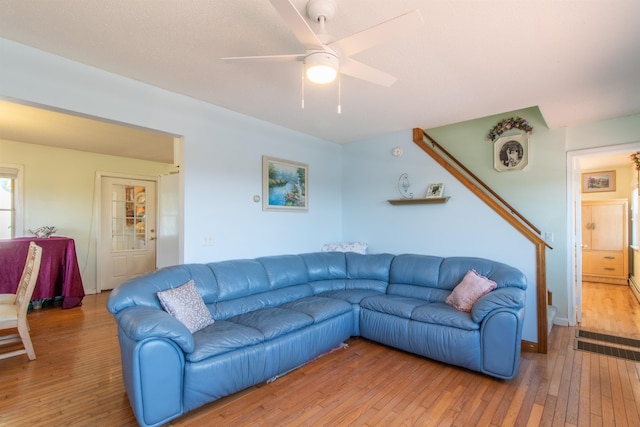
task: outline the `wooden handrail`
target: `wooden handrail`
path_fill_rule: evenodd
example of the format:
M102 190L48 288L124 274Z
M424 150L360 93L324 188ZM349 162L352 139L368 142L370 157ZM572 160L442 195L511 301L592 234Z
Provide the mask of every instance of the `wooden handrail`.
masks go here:
M433 146L438 148L442 152L452 161L479 184L483 188L504 205L510 212L516 216L538 234L542 232L536 227L514 208L501 197L497 193L481 180L440 145L430 136L427 133L423 131L424 136L430 141Z
M523 341L522 346L523 350L534 351L541 353L547 353L547 300L545 247L552 249L540 236L540 231L518 213L518 217L514 216L515 210L477 177L445 150L422 129L416 127L413 131L413 141L417 145L450 173L460 182L535 245L536 249L536 273L537 327L538 343ZM459 168L455 167L437 151L424 141L425 137L448 157ZM468 175L462 174L458 168L463 170Z

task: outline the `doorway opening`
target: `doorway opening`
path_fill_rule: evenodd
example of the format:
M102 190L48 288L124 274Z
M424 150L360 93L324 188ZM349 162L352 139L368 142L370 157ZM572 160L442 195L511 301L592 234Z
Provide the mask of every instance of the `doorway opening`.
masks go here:
M19 179L16 195L23 194L23 198L14 200L15 211L14 237L24 237L30 224L21 221L24 211L38 212L47 222L58 226L60 234L74 239L86 294L101 292L97 282L97 266L100 260L96 250L98 229L96 195L96 171L117 171L123 174L148 174L161 181L166 174L176 173L183 164L184 140L182 136L141 126L18 99L0 96L0 128L4 144L11 147L3 158L3 167L9 162L20 166L31 184L25 188ZM156 246L169 248L171 257L164 264L179 263L183 258L182 225L182 178L175 177L171 197L165 199L161 206L171 210L171 227L166 227L172 234L158 232ZM41 167L43 163L48 165L57 185L52 187L47 179L48 169ZM83 166L77 172L73 161L81 161ZM40 216L30 219L38 226L42 224ZM158 226L164 218L159 211ZM48 199L60 202L46 205ZM68 150L68 156L61 153L60 149ZM49 161L52 154L57 161ZM43 156L47 156L47 162L41 161ZM163 194L158 191L158 201Z
M616 192L600 193L602 199L628 199L628 206L631 206L632 196L632 175L637 177L632 171L632 163L629 157L632 152L640 151L640 142L613 146L567 152L567 166L568 240L569 244L567 289L568 303L568 325L573 326L583 321L583 309L582 254L583 240L582 205L583 199L593 197L583 197L582 186L582 172L587 171L622 171L621 179L617 179ZM629 274L632 274L632 263L629 262ZM589 305L598 302L590 299ZM629 253L634 253L633 249L629 247ZM631 243L625 242L627 246ZM629 230L633 229L629 225Z

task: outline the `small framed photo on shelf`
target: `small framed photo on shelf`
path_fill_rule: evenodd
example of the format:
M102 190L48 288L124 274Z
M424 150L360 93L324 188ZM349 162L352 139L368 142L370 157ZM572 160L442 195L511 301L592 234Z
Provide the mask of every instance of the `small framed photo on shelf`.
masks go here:
M434 183L429 185L425 198L442 197L443 197L444 185L443 183Z

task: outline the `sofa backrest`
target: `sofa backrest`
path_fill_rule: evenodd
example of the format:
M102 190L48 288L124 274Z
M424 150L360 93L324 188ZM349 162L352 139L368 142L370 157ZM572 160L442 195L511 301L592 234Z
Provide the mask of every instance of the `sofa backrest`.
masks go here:
M107 304L108 310L114 314L129 306L147 306L162 309L157 296L157 292L180 286L190 280L194 280L197 288L215 319L225 319L235 315L265 307L280 305L293 300L330 290L353 289L370 289L391 294L420 298L432 302L443 302L469 269L474 269L480 274L498 283L498 287L511 286L526 290L526 279L519 270L504 264L480 258L462 257L445 258L425 255L406 254L396 256L389 254L374 254L364 255L355 253L326 252L295 255L283 255L263 257L252 260L245 259L215 262L206 264L188 264L164 268L149 274L129 280L112 291Z
M461 282L467 272L472 269L476 270L479 274L497 282L498 288L505 287L515 287L526 290L526 278L519 270L505 264L481 258L471 257L451 257L445 258L425 255L405 254L394 257L391 264L389 284L386 292L390 294L423 299L432 302L444 302L453 289Z
M387 289L388 294L417 298L432 302L443 302L449 294L448 290L440 289L438 285L441 264L445 258L433 256L410 254L404 254L394 257L391 263L389 285Z
M216 302L218 298L218 289L216 279L210 268L205 264L184 264L164 268L126 281L111 291L107 303L107 308L110 313L114 314L128 307L135 306L147 306L162 309L160 302L157 296L157 292L178 287L184 284L190 280L194 280L196 286L204 301L210 304Z
M390 263L393 258L392 254L383 254L367 255L351 252L325 252L321 253L312 253L299 255L306 265L308 271L309 283L315 294L330 291L348 289L370 289L385 293L388 284Z
M468 257L449 257L443 260L440 270L438 287L445 289L452 290L461 282L465 275L470 269L474 269L477 273L490 279L497 283L497 288L508 287L514 287L522 289L526 289L526 279L523 273L518 269L502 263L482 258Z
M253 260L236 260L219 262L208 264L217 279L218 293L218 300L210 309L215 320L226 319L244 313L267 307L277 306L298 299L313 295L311 288L308 284L308 276L306 267L298 255L281 255L277 256L264 257Z

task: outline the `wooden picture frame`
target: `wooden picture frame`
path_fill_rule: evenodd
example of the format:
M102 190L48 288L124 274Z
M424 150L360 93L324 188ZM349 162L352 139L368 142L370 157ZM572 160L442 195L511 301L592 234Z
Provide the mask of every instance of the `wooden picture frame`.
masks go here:
M267 156L263 156L263 210L298 211L308 211L308 165L306 164Z
M614 170L607 171L587 172L582 174L582 193L605 192L615 191L616 187L616 171Z

